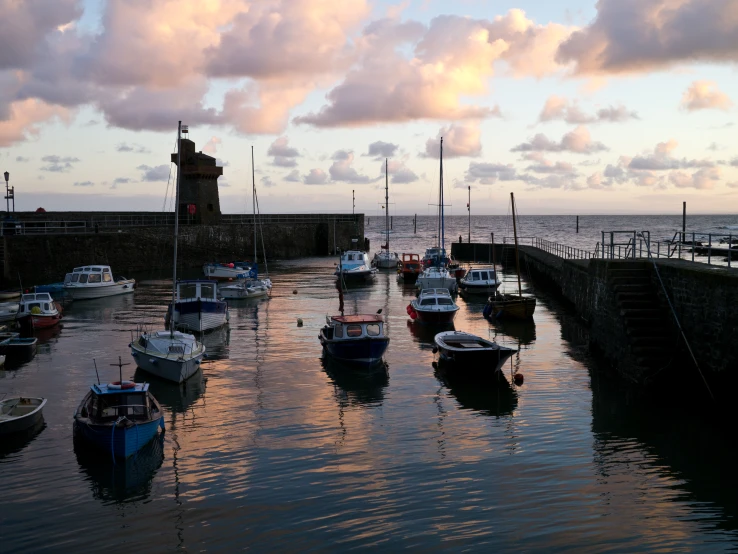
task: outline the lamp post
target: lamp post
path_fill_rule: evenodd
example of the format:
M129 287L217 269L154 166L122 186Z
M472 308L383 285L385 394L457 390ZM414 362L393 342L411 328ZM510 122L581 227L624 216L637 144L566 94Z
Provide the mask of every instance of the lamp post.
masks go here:
M6 184L6 212L10 213L9 205L9 201L10 197L8 185L9 183L9 172L5 170L4 175L4 176Z

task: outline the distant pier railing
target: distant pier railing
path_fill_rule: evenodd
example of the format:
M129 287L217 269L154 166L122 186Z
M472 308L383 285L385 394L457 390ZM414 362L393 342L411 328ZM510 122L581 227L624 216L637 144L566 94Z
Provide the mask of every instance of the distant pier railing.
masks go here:
M529 245L535 247L548 253L566 259L589 259L597 256L595 252L592 252L582 249L542 239L538 237L518 237L518 243L522 245ZM514 244L514 237L503 237L503 244L507 246Z

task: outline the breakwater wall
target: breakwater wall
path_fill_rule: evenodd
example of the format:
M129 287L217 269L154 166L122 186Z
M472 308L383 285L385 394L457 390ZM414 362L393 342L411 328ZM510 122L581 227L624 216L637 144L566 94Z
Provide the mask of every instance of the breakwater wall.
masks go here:
M738 310L732 309L738 302L738 270L679 260L657 259L658 273L650 260L567 259L531 246L520 246L521 271L530 277L534 285L548 289L568 302L588 327L590 345L604 356L623 378L634 383L644 384L677 378L685 387L704 387L674 318L675 313L698 363L716 395L738 381L738 350L734 346L738 330ZM458 260L486 262L490 248L494 248L496 261L508 267L514 267L513 250L510 245L466 244L453 243L451 252Z
M17 286L19 274L24 286L59 281L75 266L94 264L109 264L117 275L171 268L173 245L173 215L132 213L118 214L64 213L46 214L42 217L19 218L12 229L4 228L2 247L3 285ZM335 247L345 249L357 244L363 248L364 236L364 214L269 214L261 217L261 224L257 226L257 255L262 258L262 231L267 260L331 254ZM180 218L178 250L179 267L200 267L204 262L252 259L254 250L254 222L251 216L223 215L218 225L189 224L186 216Z

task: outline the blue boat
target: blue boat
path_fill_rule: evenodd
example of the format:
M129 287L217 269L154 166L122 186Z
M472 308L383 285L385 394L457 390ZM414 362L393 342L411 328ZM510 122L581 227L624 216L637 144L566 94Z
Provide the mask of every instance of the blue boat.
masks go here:
M41 293L45 292L54 295L61 295L65 294L64 283L62 282L43 285L38 285L34 287L34 292Z
M377 314L356 314L358 315L336 316L328 318L326 324L320 331L319 338L325 352L336 360L364 367L370 367L376 364L380 363L389 343L389 337L386 336L382 317Z
M121 381L104 385L93 385L78 407L74 415L74 430L75 438L83 439L99 449L110 453L113 458L127 458L142 448L156 436L160 427L164 431L164 421L163 412L158 402L150 392L148 383L136 383L129 381Z

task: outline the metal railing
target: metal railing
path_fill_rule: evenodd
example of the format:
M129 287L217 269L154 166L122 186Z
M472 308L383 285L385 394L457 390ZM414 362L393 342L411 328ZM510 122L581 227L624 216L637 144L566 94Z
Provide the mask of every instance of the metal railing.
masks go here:
M597 257L595 253L585 250L535 237L518 237L518 245L531 246L553 255L566 259L588 259ZM514 238L510 237L503 237L503 245L514 244Z

